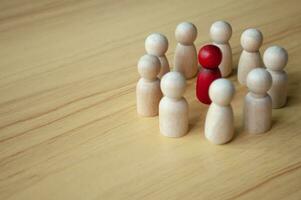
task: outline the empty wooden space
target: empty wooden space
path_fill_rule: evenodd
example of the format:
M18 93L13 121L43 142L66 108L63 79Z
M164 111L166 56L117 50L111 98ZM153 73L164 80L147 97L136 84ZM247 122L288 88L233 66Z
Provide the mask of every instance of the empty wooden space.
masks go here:
M0 199L39 200L79 199L94 200L127 199L131 200L152 199L204 199L208 200L215 199L280 199L301 200L301 41L301 2L297 0L267 0L263 1L245 0L240 1L168 0L164 1L114 0L0 0L0 177ZM145 53L144 40L151 32L160 32L166 35L170 44L167 56L172 67L175 44L174 31L177 24L183 21L190 21L198 27L197 48L209 42L209 28L213 22L221 19L229 21L233 28L233 35L230 41L233 49L233 59L236 68L241 48L239 42L242 31L250 27L259 28L265 37L261 53L269 46L276 44L288 49L289 61L286 70L289 76L288 103L285 108L273 110L273 128L268 133L260 135L251 135L242 131L242 118L243 100L247 90L237 82L236 70L229 79L233 81L237 91L232 104L234 111L236 136L231 143L218 146L206 141L204 135L204 120L208 107L199 103L195 96L195 79L189 81L185 95L190 105L190 132L180 139L166 138L159 133L158 117L150 118L139 118L136 113L135 87L139 76L137 70L137 61Z

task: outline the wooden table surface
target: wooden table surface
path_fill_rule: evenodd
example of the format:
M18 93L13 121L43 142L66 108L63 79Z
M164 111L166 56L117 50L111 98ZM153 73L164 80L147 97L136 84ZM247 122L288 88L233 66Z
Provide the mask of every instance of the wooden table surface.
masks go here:
M301 98L300 94L301 62L301 1L268 0L264 1L245 0L241 1L189 1L175 0L160 1L64 0L1 0L0 7L0 199L40 200L93 199L105 200L116 199L140 200L145 199L190 199L271 199L301 199ZM167 55L172 67L175 45L174 31L177 24L183 21L193 22L197 27L199 32L196 44L198 49L206 43L210 42L208 34L210 24L219 19L228 20L233 26L233 36L230 42L233 48L234 63L236 68L241 48L239 42L240 35L244 29L251 27L259 28L263 32L264 42L261 53L270 45L277 44L286 48L289 54L289 62L286 69L289 77L289 97L287 107L273 111L273 129L267 133L260 135L249 135L242 130L242 118L243 98L247 91L245 87L238 85L235 72L230 78L235 84L237 92L232 104L235 116L236 136L231 143L219 146L212 144L205 140L203 130L207 107L197 102L194 95L195 79L188 81L188 87L185 95L190 105L190 130L188 135L178 139L165 138L159 134L158 117L150 118L137 117L135 103L135 86L139 77L137 71L137 61L144 53L144 40L151 32L161 32L169 38L170 46Z

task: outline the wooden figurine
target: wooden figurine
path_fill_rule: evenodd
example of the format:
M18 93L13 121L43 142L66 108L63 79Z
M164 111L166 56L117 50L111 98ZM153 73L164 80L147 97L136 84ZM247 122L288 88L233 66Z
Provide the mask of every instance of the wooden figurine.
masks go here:
M283 107L286 103L287 97L287 90L288 80L287 73L283 70L286 65L288 61L288 56L287 51L283 48L279 46L272 46L267 49L264 53L263 57L264 63L267 69L270 73L272 77L272 86L268 92L272 99L272 108L279 108Z
M223 144L229 142L233 138L234 132L234 120L233 111L230 103L233 98L235 91L233 84L227 79L222 78L214 81L211 85L209 89L209 94L212 101L207 113L205 123L205 137L211 142L215 144Z
M212 24L212 25L210 29L210 36L212 40L214 45L218 46L222 52L222 60L219 66L219 68L221 72L222 77L226 77L230 75L232 72L232 64L233 66L232 59L232 50L229 41L232 35L232 29L231 25L227 22L223 21L217 21Z
M149 117L158 115L158 109L159 103L162 97L162 93L160 87L160 81L157 77L158 74L160 70L160 63L159 59L155 56L146 54L147 55L142 56L139 61L138 64L138 71L141 76L140 80L138 82L136 87L137 109L137 113L142 116Z
M197 78L196 87L196 95L199 101L205 104L210 104L211 102L208 92L210 84L215 80L222 77L219 69L218 67L222 59L222 54L220 50L217 46L213 45L204 45L200 50L198 56L199 63L201 64L203 68L200 71Z
M250 92L245 96L244 115L244 127L247 132L252 133L263 133L267 131L271 128L272 104L271 97L266 92L271 88L272 82L272 78L269 72L263 68L257 68L248 73L246 84Z
M160 131L164 136L171 137L181 137L187 133L189 124L188 119L188 114L189 110L188 108L188 104L186 100L183 96L186 86L186 81L184 76L181 73L173 71L175 72L170 72L163 76L161 83L161 88L164 95L160 102L159 107L159 117Z
M168 48L168 42L167 38L163 35L159 33L153 33L146 38L145 43L145 49L147 53L148 54L157 56L159 59L161 64L161 68L159 74L158 73L158 78L162 78L163 75L170 71L169 64L167 58L165 54L167 52Z
M259 49L262 44L263 38L262 34L259 30L255 29L251 28L253 29L249 29L245 30L241 36L241 45L243 48L243 50L240 57L238 65L238 72L237 77L238 75L238 81L243 85L247 84L246 83L246 79L249 72L253 69L260 67L264 66L263 65Z
M175 31L175 37L178 43L175 51L174 60L174 70L180 72L184 75L186 79L190 79L196 76L196 75L198 71L197 54L194 42L197 36L197 29L192 23L184 22L178 25Z

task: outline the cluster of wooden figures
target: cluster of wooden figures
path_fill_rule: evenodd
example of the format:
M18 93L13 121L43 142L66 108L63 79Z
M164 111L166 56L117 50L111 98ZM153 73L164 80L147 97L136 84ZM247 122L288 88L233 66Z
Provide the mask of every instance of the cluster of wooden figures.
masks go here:
M229 142L234 134L234 120L232 108L230 104L235 92L234 86L230 80L226 79L232 72L232 51L229 43L232 33L231 25L224 21L217 21L210 27L210 36L213 42L202 47L197 54L194 42L197 36L197 28L191 23L185 22L178 25L175 31L175 37L178 43L174 54L174 70L170 72L169 63L165 55L168 48L168 40L164 35L157 33L149 35L145 41L146 55L142 56L138 63L138 71L141 77L137 84L136 90L137 100L137 111L140 116L149 117L159 115L160 132L166 137L181 137L188 132L189 119L188 114L188 103L183 96L186 86L186 79L191 79L197 75L196 86L196 96L199 101L205 104L210 104L206 117L204 128L205 137L214 144L223 144ZM272 108L280 108L285 105L287 96L287 75L283 68L287 65L288 55L284 48L277 46L272 46L266 49L263 56L263 63L259 50L263 40L262 34L258 29L251 28L244 31L241 36L241 45L243 49L239 61L237 75L239 83L248 87L249 91L245 98L244 109L244 129L250 133L263 133L271 129ZM202 67L199 71L197 60Z

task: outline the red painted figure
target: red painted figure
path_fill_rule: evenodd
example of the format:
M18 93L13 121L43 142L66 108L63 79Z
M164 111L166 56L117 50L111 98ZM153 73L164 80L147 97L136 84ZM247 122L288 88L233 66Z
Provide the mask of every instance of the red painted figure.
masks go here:
M196 95L199 101L205 104L210 104L211 100L208 93L209 87L213 81L219 78L221 78L221 73L218 67L221 62L222 58L222 54L220 50L217 46L213 45L204 45L200 50L198 54L198 59L200 64L203 68L200 71L198 75L196 86Z

